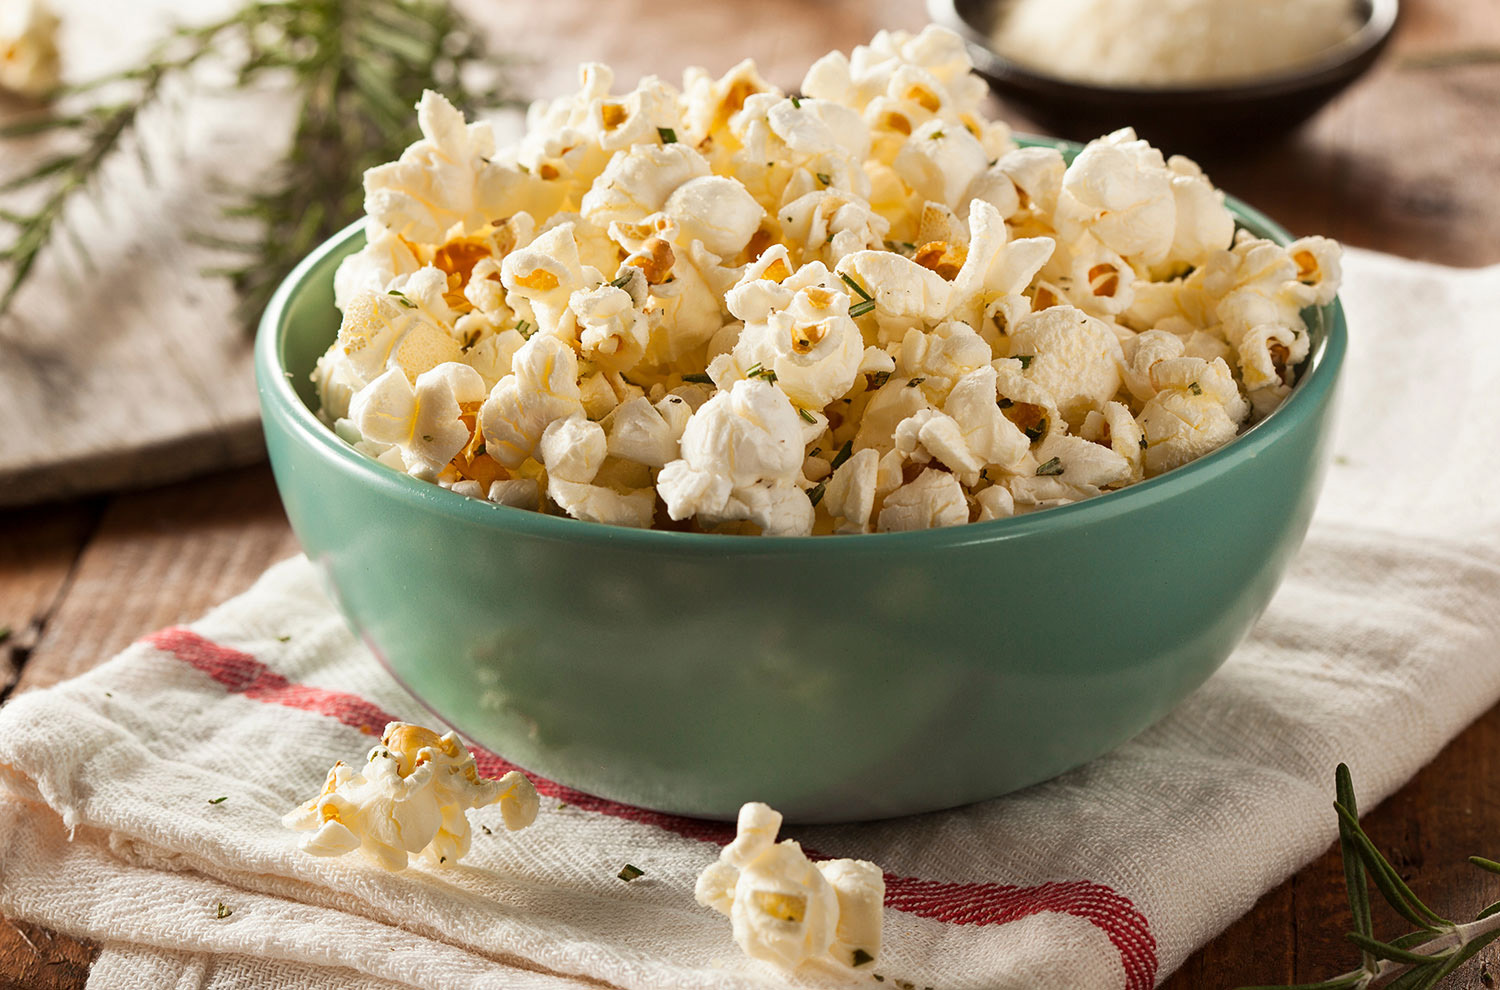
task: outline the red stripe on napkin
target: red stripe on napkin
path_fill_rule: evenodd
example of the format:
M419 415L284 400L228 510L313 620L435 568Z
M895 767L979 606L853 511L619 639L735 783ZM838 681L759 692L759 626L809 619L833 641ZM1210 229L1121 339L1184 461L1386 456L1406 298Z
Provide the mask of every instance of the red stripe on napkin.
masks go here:
M1052 882L1030 887L985 883L952 883L886 874L886 907L945 923L982 926L1002 924L1040 913L1062 913L1085 919L1103 931L1119 951L1126 976L1126 990L1152 990L1159 964L1148 921L1127 898L1107 886L1086 881ZM200 670L230 691L255 700L325 715L367 734L379 735L395 717L357 695L290 682L250 655L212 642L185 628L171 627L148 636L144 641ZM664 829L683 837L722 845L734 837L733 825L660 813L600 798L528 773L538 792L586 810ZM519 767L480 747L470 747L482 775L494 778ZM808 849L810 858L828 858Z

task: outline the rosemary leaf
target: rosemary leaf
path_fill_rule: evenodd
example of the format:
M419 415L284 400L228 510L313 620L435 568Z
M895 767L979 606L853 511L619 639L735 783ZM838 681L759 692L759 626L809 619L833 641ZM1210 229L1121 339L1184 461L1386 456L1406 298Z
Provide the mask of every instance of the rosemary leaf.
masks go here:
M1359 826L1356 815L1340 803L1336 802L1335 809L1342 822L1352 826L1350 833L1360 857L1370 872L1370 876L1392 907L1413 923L1434 932L1453 927L1453 922L1438 916L1417 897Z
M1353 990L1362 986L1369 974L1362 972L1356 972L1325 981L1284 986L1278 985L1268 985L1241 987L1236 990Z
M488 52L477 28L445 0L247 0L224 19L168 32L138 65L59 90L60 109L0 127L0 141L48 132L73 146L14 176L0 176L0 193L31 186L47 190L35 212L0 211L0 219L16 227L13 243L0 251L0 263L9 269L9 283L0 293L0 315L5 312L42 251L64 230L65 207L77 193L95 190L102 165L133 138L141 111L161 102L163 82L184 75L205 59L223 65L243 88L269 83L287 92L300 108L286 156L255 191L244 191L225 204L224 216L256 225L256 235L241 245L226 237L212 246L242 256L242 263L210 270L230 277L240 298L239 316L251 326L282 277L317 244L364 212L360 175L369 168L397 157L419 134L412 108L424 88L442 91L465 114L505 101L501 61ZM144 144L134 143L149 173Z
M1471 856L1468 861L1473 865L1492 873L1500 874L1500 863L1483 857L1475 856Z
M28 186L72 168L78 163L79 159L77 155L58 155L46 159L29 171L7 179L0 185L0 192L8 192Z
M1341 817L1339 822L1341 855L1350 905L1357 934L1366 938L1373 938L1373 925L1367 880L1364 868L1347 825ZM1357 817L1357 809L1350 771L1346 764L1340 763L1336 769L1336 799ZM1362 963L1369 966L1371 953L1362 951Z
M1446 959L1454 950L1429 955L1416 952L1357 933L1348 933L1345 937L1366 953L1379 959L1421 965L1426 965L1437 959Z
M0 139L8 139L39 134L55 130L75 128L81 126L86 122L85 118L76 115L62 116L47 114L23 120L0 127Z

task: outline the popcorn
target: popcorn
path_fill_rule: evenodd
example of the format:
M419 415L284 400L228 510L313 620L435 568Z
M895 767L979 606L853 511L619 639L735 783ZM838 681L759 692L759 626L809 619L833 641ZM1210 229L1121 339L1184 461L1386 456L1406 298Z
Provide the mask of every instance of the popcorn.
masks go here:
M803 445L798 416L785 394L763 379L740 380L714 396L689 420L681 439L681 458L666 465L658 476L657 490L673 520L701 514L716 522L747 518L772 534L810 533L814 513L806 495L792 486L803 461Z
M367 173L367 247L343 262L334 278L341 333L314 371L322 418L360 453L469 497L607 524L749 534L871 533L993 520L1093 497L1160 473L1222 445L1286 398L1312 346L1303 311L1332 300L1340 278L1337 244L1314 236L1283 247L1236 229L1222 195L1191 159L1165 156L1127 128L1091 142L1069 165L1054 147L1015 148L1008 128L980 114L986 91L957 36L932 26L918 34L884 32L850 54L830 53L811 66L796 97L779 91L747 60L718 77L690 68L678 88L650 75L621 95L607 66L583 65L576 93L532 105L520 143L496 154L491 134L430 93L418 107L423 136L396 161Z
M332 360L343 367L342 376L352 387L364 387L391 366L400 367L410 380L441 363L462 361L462 347L439 322L431 318L405 293L376 293L367 291L360 294L346 307L337 340L330 352Z
M940 119L934 119L917 128L895 158L893 168L911 188L925 199L956 209L961 204L962 196L974 181L987 167L988 155L978 140L966 130Z
M544 431L552 422L582 413L581 392L578 385L577 360L571 348L556 337L537 333L518 351L513 360L514 372L499 382L491 391L479 411L479 424L489 455L507 467L514 468L533 455Z
M1224 204L1224 194L1214 188L1197 164L1184 156L1176 155L1167 160L1167 167L1172 174L1171 183L1176 215L1175 229L1167 261L1195 267L1205 264L1214 252L1225 250L1231 245L1234 234L1234 219Z
M691 179L675 189L663 204L663 211L678 223L685 239L701 241L707 250L722 257L732 257L740 253L759 227L765 212L737 179L711 175Z
M618 152L610 160L603 173L583 198L581 212L592 223L606 229L613 223L637 223L662 209L671 195L690 180L710 176L708 162L697 152L683 144L674 143L662 146L642 145Z
M339 760L330 771L322 792L281 819L287 828L313 832L299 844L303 851L316 856L335 856L357 850L386 870L404 870L411 854L421 854L434 866L457 863L469 850L470 830L465 811L499 803L506 828L514 832L534 823L540 802L531 781L517 771L510 771L496 781L479 777L474 761L453 732L442 735L409 723L391 721L359 770Z
M30 97L41 97L57 86L60 79L60 59L56 39L59 19L42 0L14 0L0 7L0 89Z
M871 515L874 508L880 456L874 449L866 448L855 453L833 473L826 485L822 506L835 522L835 532L869 532Z
M390 369L355 395L350 405L350 416L364 438L399 447L407 473L426 480L435 480L439 472L470 442L471 430L461 420L464 405L478 404L485 397L484 381L472 367L456 362L446 362L420 374L414 387L401 367Z
M1233 438L1249 409L1249 403L1240 395L1227 366L1220 358L1211 363L1193 357L1159 361L1152 370L1158 390L1138 416L1146 444L1144 456L1146 476L1154 476L1205 454Z
M1122 256L1149 265L1165 260L1172 247L1176 226L1176 207L1171 175L1160 152L1135 137L1133 129L1125 128L1089 143L1066 170L1056 208L1056 227L1066 241L1085 231Z
M441 243L455 226L462 231L473 231L495 219L507 216L518 208L531 181L519 171L488 161L494 152L494 137L488 124L466 124L462 114L441 95L425 90L416 110L423 138L408 148L397 162L374 167L365 173L365 209L369 216L393 233L416 242Z
M734 939L747 955L792 971L807 962L834 962L853 968L869 967L879 955L883 921L884 879L880 868L868 861L844 859L811 862L795 840L775 841L783 816L766 805L754 801L743 806L739 812L736 837L701 874L694 889L697 902L731 918Z
M1031 356L1024 369L1025 376L1046 390L1069 425L1076 428L1090 410L1098 409L1120 389L1123 356L1118 339L1103 322L1069 306L1057 306L1028 316L1019 323L1008 340L1013 354Z
M819 410L849 390L863 361L865 348L860 330L848 314L851 301L843 283L818 262L812 262L781 283L763 287L742 284L729 295L730 311L746 322L730 355L716 359L710 366L710 373L721 386L759 369L770 369L781 392L805 410Z
M886 497L879 514L879 528L883 531L903 531L961 525L969 521L969 513L962 487L954 475L928 467L911 482L900 487Z

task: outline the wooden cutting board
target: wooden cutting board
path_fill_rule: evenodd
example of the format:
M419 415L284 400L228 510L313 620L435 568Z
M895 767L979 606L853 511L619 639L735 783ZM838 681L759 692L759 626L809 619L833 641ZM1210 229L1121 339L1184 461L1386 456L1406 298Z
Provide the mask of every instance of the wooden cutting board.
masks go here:
M234 296L227 282L202 271L235 259L194 244L194 233L226 233L215 188L252 183L279 159L294 108L276 94L226 94L209 71L197 86L174 89L170 102L148 115L140 131L148 170L130 153L109 164L95 200L76 203L69 217L92 266L65 245L47 252L0 327L0 507L155 483L249 462L264 456L247 332L233 317ZM495 46L525 58L515 77L523 92L556 95L576 88L576 65L582 58L609 61L623 86L652 71L672 79L689 63L724 70L748 52L756 55L769 77L792 87L819 53L864 41L879 24L918 27L925 19L918 4L873 4L834 0L763 0L752 8L684 0L536 5L492 0L464 5L493 31ZM50 0L64 21L61 40L68 79L79 80L131 64L171 23L205 20L235 5L217 0L135 0L128 4L102 4L94 0ZM42 138L0 153L0 177L14 174L54 147ZM20 105L0 103L0 118L19 111ZM514 29L523 14L528 25L524 36Z
M151 180L128 154L110 164L95 202L80 202L71 217L95 267L91 271L67 248L50 251L0 327L0 506L154 484L263 457L248 336L232 317L234 297L227 283L200 273L229 259L191 243L191 232L223 232L215 187L252 183L279 158L294 108L274 93L226 95L208 79L195 89L181 89L143 122ZM1432 260L1464 264L1500 257L1500 198L1493 195L1500 131L1493 127L1500 72L1493 62L1424 69L1419 60L1430 53L1500 44L1500 19L1493 4L1408 0L1396 44L1382 66L1287 142L1205 163L1220 185L1303 231ZM882 27L917 29L926 21L921 0L607 0L459 0L490 32L496 49L516 54L515 87L522 93L554 96L576 90L579 61L604 61L616 69L617 90L652 72L674 82L689 64L721 72L749 54L769 80L794 89L811 61L831 48L850 49ZM238 0L50 0L65 18L62 42L69 78L80 79L130 64L175 20L207 20ZM40 142L0 153L0 178L47 151ZM16 109L0 102L0 118Z

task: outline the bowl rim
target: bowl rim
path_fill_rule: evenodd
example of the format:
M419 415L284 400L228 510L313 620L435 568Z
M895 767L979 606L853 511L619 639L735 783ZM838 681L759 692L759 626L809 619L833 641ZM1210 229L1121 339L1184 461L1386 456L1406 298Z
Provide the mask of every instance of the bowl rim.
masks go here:
M1343 79L1349 67L1377 51L1391 38L1399 12L1399 0L1362 0L1370 10L1359 28L1309 61L1272 74L1207 85L1120 86L1086 82L1041 71L1008 58L991 47L989 37L961 14L957 0L927 0L927 13L934 22L957 33L964 41L977 71L1004 84L1033 91L1047 89L1055 97L1086 101L1153 102L1159 105L1182 106L1207 102L1251 102L1308 90Z
M473 499L396 471L355 450L323 423L296 392L282 359L289 303L312 271L364 233L363 217L329 238L298 263L277 288L259 322L254 348L254 361L265 429L273 417L281 419L287 432L345 470L400 501L477 526L503 528L525 537L671 554L713 554L730 556L885 553L900 548L946 549L1029 537L1039 532L1093 525L1149 504L1168 500L1255 457L1291 432L1329 400L1347 345L1345 317L1338 297L1321 309L1324 325L1290 394L1274 411L1214 451L1153 478L1079 502L1007 518L918 531L818 536L748 536L641 529L582 521ZM1239 226L1243 222L1282 246L1294 240L1288 232L1258 210L1226 195L1226 202ZM1017 135L1028 144L1075 150L1075 142Z

